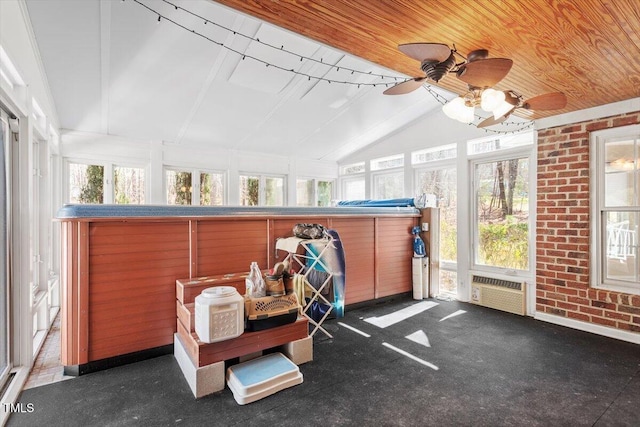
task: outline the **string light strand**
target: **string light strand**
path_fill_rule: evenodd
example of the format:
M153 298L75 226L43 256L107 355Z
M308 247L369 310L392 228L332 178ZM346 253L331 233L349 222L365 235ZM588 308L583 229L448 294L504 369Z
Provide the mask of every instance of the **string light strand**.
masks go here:
M226 27L190 11L167 0L161 0L166 4L170 5L176 10L181 10L201 20L206 24L210 24L268 47L299 57L301 61L306 60L327 66L338 71L342 70L347 71L351 75L357 74L392 80L391 84L377 81L371 82L358 82L343 80L338 80L316 76L268 62L262 59L239 51L182 24L159 12L138 0L133 0L133 2L144 8L156 17L159 24L163 19L178 27L240 56L242 60L249 59L262 63L267 67L271 67L300 76L305 77L309 80L314 79L318 81L355 86L359 87L364 86L374 87L381 86L387 87L414 79L410 78L402 79L398 77L363 71L342 66L332 65L324 62L322 58L318 60L285 49L283 45L277 46L269 44ZM427 82L421 86L438 102L443 105L449 101L436 91ZM532 127L534 123L529 123L509 131L492 129L483 129L487 132L503 134L517 133ZM501 122L502 126L520 125L520 122ZM484 119L480 115L475 115L476 119Z

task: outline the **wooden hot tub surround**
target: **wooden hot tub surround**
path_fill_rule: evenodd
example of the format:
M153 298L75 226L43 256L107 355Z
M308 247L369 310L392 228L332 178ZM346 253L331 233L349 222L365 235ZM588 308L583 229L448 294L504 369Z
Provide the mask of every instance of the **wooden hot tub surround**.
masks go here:
M412 226L419 224L420 212L412 208L275 208L105 205L66 205L59 211L57 220L61 223L62 259L61 277L62 281L61 358L67 372L75 375L141 358L141 353L159 351L170 352L176 330L176 279L215 275L248 270L251 261L257 261L261 268L268 268L284 257L285 253L275 253L276 238L291 236L295 223L317 223L338 230L346 252L346 305L411 291Z

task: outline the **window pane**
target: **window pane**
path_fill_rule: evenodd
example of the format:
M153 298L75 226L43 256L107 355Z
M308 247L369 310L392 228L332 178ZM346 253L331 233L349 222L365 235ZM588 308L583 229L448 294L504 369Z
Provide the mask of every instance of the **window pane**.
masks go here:
M200 205L207 206L219 206L224 204L224 174L220 173L200 173Z
M637 249L638 241L638 228L640 217L640 213L634 212L606 212L605 217L606 263L604 267L605 275L605 279L611 279L624 282L635 283L639 282L638 271Z
M192 201L192 175L190 172L167 170L166 172L167 204L172 205L191 205Z
M270 206L284 206L284 179L281 177L266 177L265 182L265 205Z
M413 152L411 156L412 160L412 164L417 164L430 162L439 160L456 158L457 154L457 149L456 144L449 144L451 145L442 146Z
M529 214L528 209L529 203L528 158L521 158L481 164L477 165L475 170L476 196L477 231L478 241L476 247L475 259L478 264L503 268L521 270L528 270L529 238Z
M518 134L501 136L500 138L485 138L473 140L468 142L468 154L476 154L492 152L500 150L533 144L534 139L533 132L525 132Z
M138 168L131 168L115 166L114 169L114 202L118 204L143 204L145 195L145 184L144 169Z
M344 180L342 184L343 188L343 196L342 194L344 200L361 200L365 198L365 182L364 177L360 178Z
M607 141L605 147L605 182L604 186L605 202L605 206L609 207L622 206L633 206L638 204L638 180L640 176L638 172L638 147L634 140L627 140L623 141Z
M99 165L92 165L69 163L69 186L70 203L90 203L99 204L103 203L104 197L104 167Z
M318 203L318 206L331 206L331 203L333 191L332 192L333 182L331 181L318 181L317 186L317 191L318 195L317 199Z
M440 209L440 260L444 261L457 262L457 177L455 168L447 168L449 169L429 170L418 171L418 181L417 179L419 193L435 194L437 201L437 205Z
M347 175L345 174L350 174L361 173L365 172L365 166L364 162L361 162L357 163L346 165L340 167L340 174Z
M455 297L457 296L457 271L449 271L440 269L439 273L439 290L440 294L451 295Z
M257 206L259 203L259 177L253 176L240 176L240 205L245 206Z
M372 171L398 167L402 167L404 164L404 154L395 155L371 160L370 165Z
M404 171L394 173L375 175L373 179L374 181L374 193L373 198L378 199L390 199L403 197L404 193Z
M296 184L296 194L297 206L313 206L314 202L314 197L313 193L314 187L314 180L310 179L297 179Z

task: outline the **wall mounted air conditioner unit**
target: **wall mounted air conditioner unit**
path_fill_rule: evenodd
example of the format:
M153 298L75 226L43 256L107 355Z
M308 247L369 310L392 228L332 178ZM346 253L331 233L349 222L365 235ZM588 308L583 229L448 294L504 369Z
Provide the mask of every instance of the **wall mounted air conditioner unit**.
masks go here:
M526 284L523 282L517 282L500 279L477 275L472 275L471 289L472 293L471 302L483 306L525 316L526 312L525 298L526 292Z

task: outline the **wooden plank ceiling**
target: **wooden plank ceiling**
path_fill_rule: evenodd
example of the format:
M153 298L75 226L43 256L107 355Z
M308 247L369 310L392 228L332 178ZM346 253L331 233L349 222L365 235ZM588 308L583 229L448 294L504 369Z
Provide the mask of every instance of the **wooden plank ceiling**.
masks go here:
M534 119L629 99L640 96L640 0L587 0L573 1L551 0L315 0L217 0L225 5L412 77L424 77L419 63L398 51L397 44L420 42L444 43L455 47L463 56L475 49L488 49L490 57L507 57L514 61L511 71L495 88L503 90L512 89L528 98L548 92L561 91L567 95L568 103L564 110L538 112L525 116ZM452 74L440 79L439 86L460 94L466 91L467 86Z

